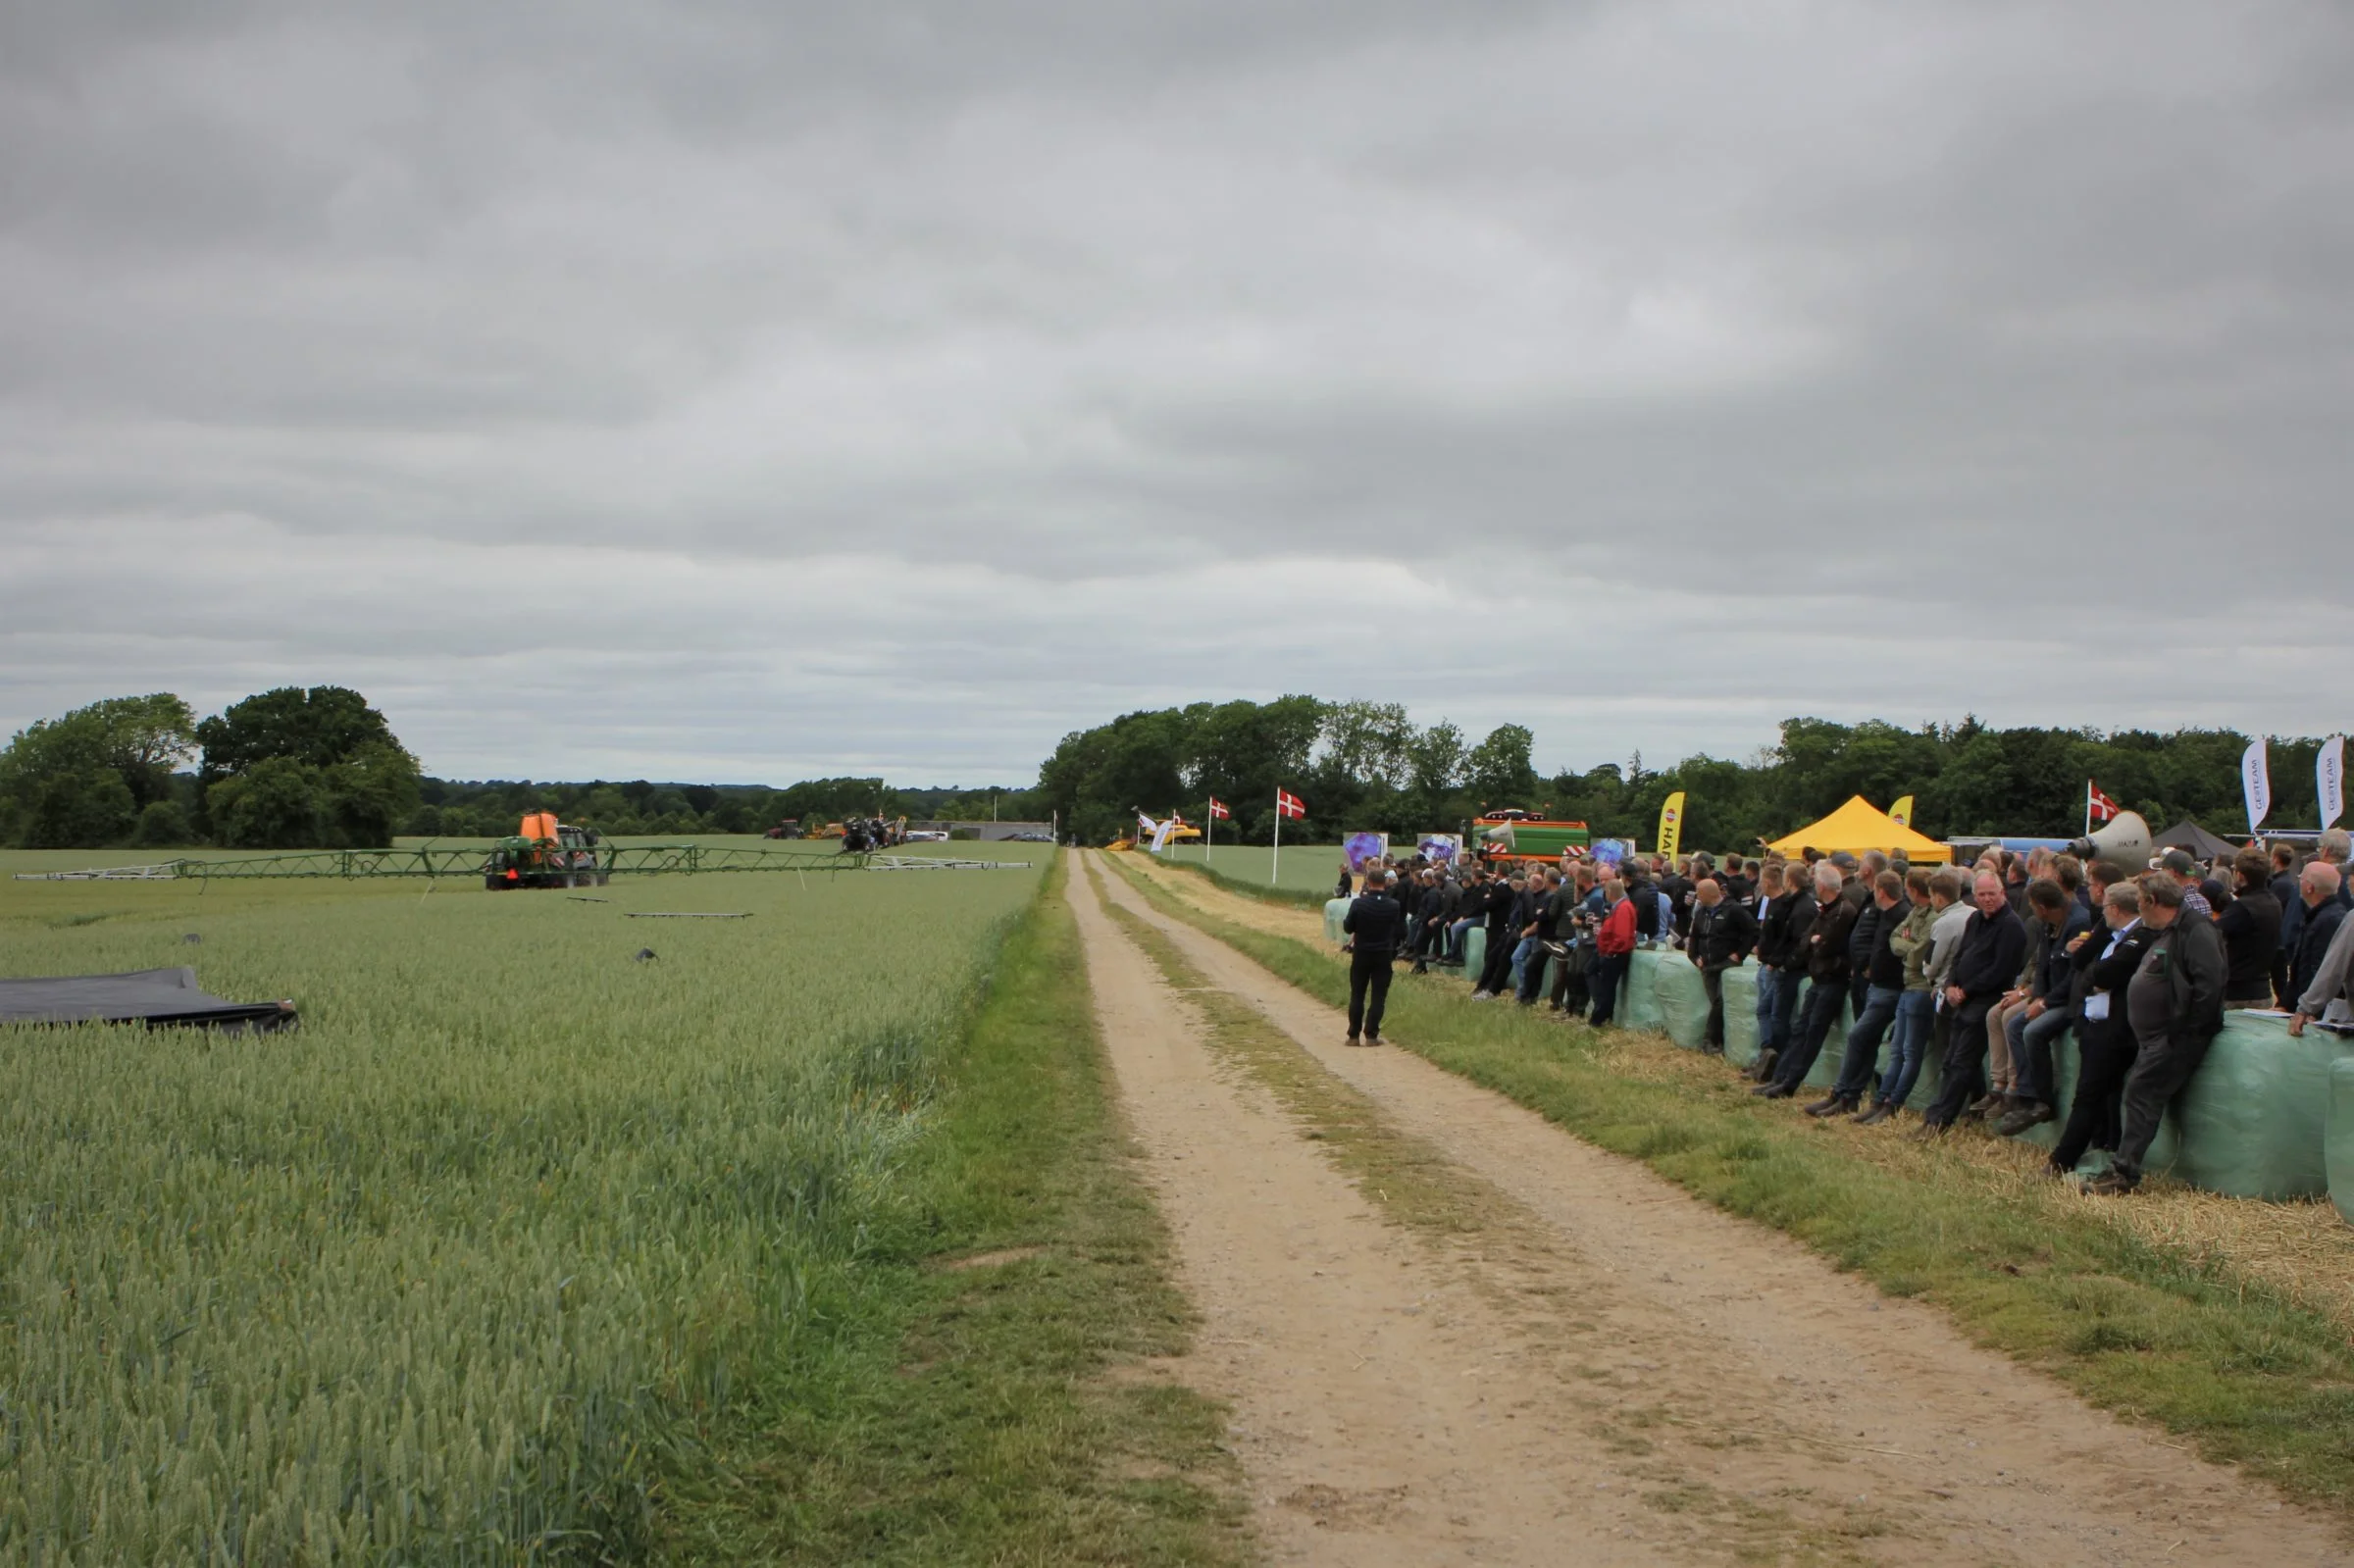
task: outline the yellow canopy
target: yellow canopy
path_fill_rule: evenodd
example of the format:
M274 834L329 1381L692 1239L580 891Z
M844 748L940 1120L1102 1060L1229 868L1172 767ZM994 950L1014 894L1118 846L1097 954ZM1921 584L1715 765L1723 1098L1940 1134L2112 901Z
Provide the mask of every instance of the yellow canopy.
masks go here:
M1829 853L1844 850L1856 853L1875 849L1891 853L1902 849L1912 863L1950 863L1951 848L1900 824L1860 796L1853 797L1830 815L1770 844L1771 848L1795 859L1808 846Z

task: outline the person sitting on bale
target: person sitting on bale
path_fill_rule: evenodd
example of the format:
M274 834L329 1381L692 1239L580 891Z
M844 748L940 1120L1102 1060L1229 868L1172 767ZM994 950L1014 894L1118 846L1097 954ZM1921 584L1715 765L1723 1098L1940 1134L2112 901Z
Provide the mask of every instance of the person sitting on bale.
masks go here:
M2126 1014L2125 989L2156 932L2140 922L2141 890L2135 884L2119 880L2103 888L2104 929L2079 938L2071 960L2076 970L2078 1078L2069 1119L2048 1161L2050 1175L2072 1175L2089 1149L2116 1150L2121 1137L2120 1103L2123 1087L2138 1052Z
M1846 1038L1841 1067L1829 1094L1805 1108L1808 1114L1818 1117L1854 1114L1872 1087L1880 1045L1889 1025L1894 1021L1905 984L1905 962L1893 943L1899 927L1912 913L1903 878L1890 870L1875 873L1870 913L1875 917L1870 946L1864 956L1867 984L1865 1006L1859 1010Z
M1902 966L1902 983L1895 1010L1888 1071L1882 1076L1874 1103L1856 1117L1859 1126L1888 1121L1902 1109L1914 1088L1931 1037L1934 1007L1928 965L1935 922L1956 900L1952 878L1940 885L1924 868L1910 868L1904 878L1908 910L1888 936L1889 949Z
M2138 1051L2124 1086L2120 1144L2110 1168L2086 1187L2089 1192L2118 1196L2135 1191L2142 1179L2142 1165L2167 1106L2194 1076L2223 1026L2223 994L2226 970L2222 939L2213 922L2189 914L2187 889L2172 876L2159 871L2141 879L2142 919L2156 934L2125 988L2125 1007Z
M1974 908L1964 926L1942 996L1952 1018L1942 1066L1940 1092L1924 1113L1923 1126L1911 1137L1921 1138L1941 1136L1984 1090L1987 1047L1986 1018L2021 970L2027 943L2025 928L2012 908L2004 880L1993 871L1980 871L1971 889Z
M1817 913L1803 942L1803 961L1809 984L1789 1046L1774 1066L1772 1078L1751 1092L1765 1098L1786 1098L1794 1095L1809 1074L1847 998L1849 974L1848 941L1858 912L1843 895L1843 879L1836 865L1822 864L1816 871Z

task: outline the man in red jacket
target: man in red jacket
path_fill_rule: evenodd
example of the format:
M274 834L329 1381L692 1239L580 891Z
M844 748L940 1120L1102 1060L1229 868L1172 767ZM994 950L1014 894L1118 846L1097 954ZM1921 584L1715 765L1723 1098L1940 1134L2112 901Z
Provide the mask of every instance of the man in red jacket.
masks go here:
M1636 939L1635 908L1622 881L1612 877L1604 886L1611 906L1596 933L1596 955L1589 974L1589 986L1594 997L1594 1010L1589 1022L1596 1028L1612 1023L1619 988L1629 966Z

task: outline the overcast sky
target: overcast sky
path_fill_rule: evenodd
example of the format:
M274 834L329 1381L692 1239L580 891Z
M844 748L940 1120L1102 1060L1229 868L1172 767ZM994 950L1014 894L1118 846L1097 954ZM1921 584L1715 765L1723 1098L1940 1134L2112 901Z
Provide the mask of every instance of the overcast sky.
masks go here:
M2354 393L2354 10L2341 3L1407 5L1393 0L743 4L0 0L0 732L107 694L174 688L206 711L275 683L363 689L436 775L768 780L876 770L906 784L1026 780L1062 733L1136 707L1294 691L1407 701L1417 721L1531 725L1543 767L1753 751L1786 714L2322 732L2347 727Z

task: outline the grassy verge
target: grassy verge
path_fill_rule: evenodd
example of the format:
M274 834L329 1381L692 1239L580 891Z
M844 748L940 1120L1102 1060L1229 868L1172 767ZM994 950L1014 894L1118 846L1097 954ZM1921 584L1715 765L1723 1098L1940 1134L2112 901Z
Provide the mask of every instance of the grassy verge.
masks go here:
M1871 1139L1868 1155L1779 1106L1753 1101L1728 1072L1649 1080L1620 1070L1614 1037L1462 998L1458 988L1402 976L1391 993L1385 1036L1449 1070L1509 1095L1595 1144L1637 1159L1724 1209L1779 1227L1892 1293L1935 1300L1975 1338L2058 1376L2097 1403L2187 1436L2208 1458L2241 1463L2302 1497L2354 1514L2354 1348L2339 1326L2213 1258L2197 1258L2136 1239L2084 1201L1976 1166L1949 1150ZM1346 965L1313 945L1222 921L1132 874L1126 879L1156 908L1218 937L1322 1001L1346 1004Z
M750 1401L667 1496L667 1555L684 1562L935 1563L1226 1563L1253 1556L1218 1407L1191 1391L1122 1376L1144 1358L1180 1353L1192 1330L1189 1309L1168 1280L1168 1241L1159 1218L1126 1162L1124 1134L1111 1104L1075 926L1065 896L1066 861L1053 868L1034 909L1006 943L988 999L952 1059L913 1186L921 1196L876 1239L868 1263L813 1288L810 1316Z
M1275 905L1321 911L1332 895L1329 890L1284 887L1234 877L1210 867L1184 861L1166 861L1162 863L1192 875L1197 876L1225 890Z

